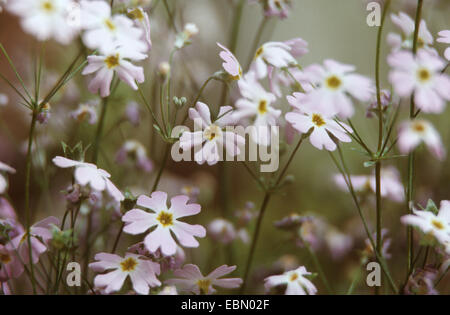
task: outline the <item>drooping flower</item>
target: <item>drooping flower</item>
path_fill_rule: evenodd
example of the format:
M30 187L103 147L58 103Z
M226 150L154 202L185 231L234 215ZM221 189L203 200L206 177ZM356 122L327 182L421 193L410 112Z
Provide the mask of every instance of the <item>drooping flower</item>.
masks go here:
M3 194L6 190L8 186L8 183L6 178L4 175L4 173L8 173L13 174L17 171L16 170L8 165L2 162L0 162L0 194Z
M152 47L151 34L150 22L149 18L148 13L144 11L141 7L137 7L132 9L128 9L128 16L130 16L135 22L138 27L142 29L143 33L143 34L142 38L145 42L147 46L147 50L150 51Z
M135 163L138 168L145 172L151 172L153 168L153 162L148 158L146 149L141 143L135 140L127 140L122 146L119 150L116 155L116 162L120 164L125 163L127 159L131 159L133 163Z
M105 191L109 193L117 202L119 202L125 199L123 195L111 181L110 179L110 174L104 170L97 167L95 164L77 161L68 159L60 156L56 156L52 161L57 166L63 168L68 168L75 167L74 175L76 182L82 186L86 186L89 185L93 190L98 191Z
M431 123L425 120L415 120L411 121L407 121L401 124L399 129L398 142L398 146L402 154L406 154L412 151L419 145L423 142L428 148L438 159L443 160L446 154L441 138L438 132Z
M264 10L265 16L270 17L276 16L282 19L287 18L291 9L291 1L289 0L267 0L265 6Z
M48 243L52 238L52 233L50 229L54 225L59 224L59 220L55 217L49 217L38 222L30 227L30 236L32 259L32 263L35 264L39 261L39 256L47 251L47 247ZM12 246L11 248L19 254L21 258L24 263L29 263L29 252L28 235L26 231L24 231L12 239L8 246Z
M399 12L399 15L391 14L391 19L394 24L403 31L401 35L394 33L389 33L387 37L387 41L394 51L398 50L403 49L411 50L413 46L415 26L415 22L410 16L403 12ZM418 48L429 48L433 43L433 38L432 34L428 30L425 20L421 20L419 27L418 42Z
M438 33L439 37L440 36L437 40L439 42L443 43L450 44L450 30L444 30ZM444 53L445 58L449 61L450 61L450 47L447 47Z
M422 49L418 51L415 57L411 51L398 51L388 56L388 62L392 69L389 75L389 79L392 84L395 91L399 96L404 98L409 97L414 93L414 100L417 107L426 113L441 113L444 109L446 101L450 100L450 78L445 74L441 73L445 66L445 62L438 56Z
M18 278L22 274L24 269L23 265L18 258L15 253L14 249L7 245L5 246L0 243L0 283L5 282L12 278Z
M288 286L285 293L287 295L315 295L317 292L317 290L313 283L308 279L305 276L311 275L311 273L307 271L305 267L302 266L294 270L288 271L280 275L269 276L265 280L265 287L267 291L274 287L285 284Z
M172 285L176 285L180 290L196 294L212 294L216 292L214 286L230 289L237 288L242 284L242 279L238 278L226 278L218 279L221 277L232 272L236 269L236 266L231 266L223 265L217 268L206 276L203 276L201 272L197 266L192 264L187 264L181 269L176 270L173 275L178 278L166 280L164 284Z
M294 107L294 111L288 112L285 116L286 120L301 134L306 134L312 129L309 139L312 145L321 150L324 148L329 151L333 151L336 149L336 145L330 136L329 133L342 142L351 142L351 138L347 133L353 131L350 127L343 123L337 123L333 118L333 116L318 107L316 108L308 104L304 104L306 95L301 93L294 93L294 95L288 97L289 104Z
M94 281L95 287L104 289L104 292L107 294L118 291L122 288L124 282L128 276L130 277L134 291L139 294L148 295L150 287L156 287L161 285L161 283L156 276L160 274L160 265L147 259L143 259L138 255L130 253L126 253L124 258L115 254L103 253L99 253L95 255L96 262L90 263L89 267L96 272L103 272L109 270L114 270L107 273L96 276Z
M128 121L134 126L138 126L140 122L140 118L141 114L139 104L135 102L131 102L127 104L125 111L125 115Z
M437 241L444 245L450 241L450 201L445 200L441 201L441 202L439 211L437 215L430 211L423 211L414 209L412 214L406 215L401 217L401 222L406 225L410 225L416 227L421 230L424 234L433 236Z
M254 72L248 72L238 83L238 84L242 97L235 102L236 109L232 116L238 121L248 118L252 119L251 123L254 128L251 129L250 135L253 141L264 146L270 144L270 126L277 126L277 119L281 114L281 110L275 109L272 105L276 99L275 95L266 91L257 80Z
M144 243L150 252L155 252L159 247L165 256L175 255L177 244L171 234L173 232L182 246L189 247L198 247L199 244L195 237L204 237L207 231L200 225L191 225L178 220L183 217L198 214L201 208L200 205L194 203L188 204L189 197L181 195L171 198L171 205L169 209L167 206L167 193L158 191L152 193L150 197L143 195L139 197L136 204L152 211L151 213L143 210L137 209L130 210L122 217L122 221L125 222L124 232L135 235L143 233L149 229L156 226L144 239Z
M343 64L327 58L324 62L323 66L316 64L306 67L303 72L303 79L311 83L316 88L308 93L308 97L311 103L325 111L333 111L341 117L346 118L351 117L354 113L353 103L351 97L363 102L369 102L374 92L373 82L368 78L359 74L354 73L356 68L352 65Z
M268 65L276 68L286 68L295 66L298 64L291 52L293 49L289 44L281 42L267 42L257 49L251 69L253 69L258 79L262 79L266 77L268 73Z
M40 41L45 41L50 39L54 39L60 43L66 45L70 43L79 32L79 28L76 22L71 19L72 10L76 10L76 3L72 0L14 0L8 2L7 9L11 12L21 17L21 24L23 29L34 36Z
M88 88L91 93L98 93L100 90L100 97L107 97L110 93L110 86L115 72L118 77L133 89L136 90L138 89L136 82L143 83L145 79L143 68L135 65L128 60L140 61L146 58L147 56L136 51L123 47L109 47L108 49L104 49L104 55L94 55L88 56L88 65L83 69L82 74L85 75L97 73L94 78L90 82Z
M137 53L141 53L147 50L147 43L141 39L144 32L140 28L136 27L131 19L124 15L119 14L111 15L111 8L108 3L101 1L90 1L84 0L80 2L81 10L81 27L86 30L83 35L83 41L86 46L91 49L98 49L101 55L108 51L113 47L124 47L130 51L134 51Z
M93 105L89 103L81 103L83 104L79 104L78 108L70 113L70 116L76 120L76 121L81 122L85 120L91 125L96 124L98 118L97 113L97 111Z
M235 116L233 115L231 106L224 106L220 107L218 116L216 120L212 120L209 108L205 103L198 102L195 108L189 108L189 116L194 122L196 128L194 132L184 131L180 138L180 148L183 150L190 150L193 146L194 150L194 160L199 164L206 162L210 165L213 165L224 158L223 150L225 149L226 154L232 157L240 154L240 148L245 142L245 138L234 132L227 130L226 126L233 126L236 121Z
M222 65L224 69L230 76L233 80L238 80L242 78L242 70L241 66L239 62L232 52L227 48L218 42L217 44L222 50L219 55L223 61L224 61Z

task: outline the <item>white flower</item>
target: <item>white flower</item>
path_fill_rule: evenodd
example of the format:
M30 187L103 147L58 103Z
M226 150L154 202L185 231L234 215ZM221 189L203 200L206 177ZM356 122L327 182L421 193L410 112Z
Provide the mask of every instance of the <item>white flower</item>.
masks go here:
M48 40L52 38L62 44L69 44L75 37L78 33L79 29L70 21L70 9L75 7L76 3L72 0L14 0L8 2L7 9L11 12L21 17L21 24L24 30L34 36L40 41Z
M251 67L255 72L259 80L260 79L265 78L268 73L268 66L272 66L278 68L285 68L295 66L298 64L291 52L292 48L288 43L278 42L268 42L264 44L256 51L253 63Z
M132 17L137 25L137 26L143 30L143 39L147 45L147 50L151 50L152 46L151 37L151 33L150 22L148 14L140 7L139 7L132 9L128 9L128 15Z
M88 65L83 70L82 74L85 75L97 72L96 76L90 81L88 88L90 92L95 93L100 92L100 97L107 97L110 93L110 86L115 72L117 73L118 77L133 89L137 91L138 87L135 81L142 84L145 80L143 68L136 66L126 59L137 60L143 60L147 56L129 48L121 47L123 48L110 49L105 54L100 56L94 55L88 56Z
M406 215L401 218L401 221L403 224L415 226L421 230L425 233L433 236L442 244L446 246L450 240L450 201L445 200L441 202L439 211L437 215L429 211L413 210L414 215Z
M440 36L437 40L439 42L443 43L450 44L450 30L444 30L438 33L439 37ZM450 61L450 47L447 47L444 53L445 58L449 61Z
M104 53L112 47L123 46L130 50L138 52L143 52L147 50L147 45L142 39L143 30L135 26L133 21L124 15L111 15L111 8L105 1L90 1L84 0L80 2L81 8L81 27L86 30L83 36L83 41L88 48L95 49L99 49L100 53Z
M288 271L280 275L269 276L265 280L265 285L266 291L273 287L284 284L287 284L286 295L315 295L317 292L317 290L313 283L308 279L304 276L311 275L311 273L307 271L305 267L302 266L294 270Z
M415 21L405 13L399 11L399 15L391 14L391 19L394 24L401 29L403 34L401 35L394 33L389 33L387 37L387 41L394 51L402 49L406 49L411 50L413 46L415 26ZM422 19L419 26L418 43L418 48L425 48L429 49L433 42L433 37L427 28L426 22Z
M2 173L9 173L13 174L17 171L15 169L6 164L2 162L0 162L0 194L2 194L6 191L7 187L7 180L3 175Z
M1 93L0 94L0 106L4 106L8 104L9 100L9 99L8 95Z
M219 115L215 121L211 121L211 114L208 106L204 103L198 102L195 108L189 108L189 116L194 122L199 131L190 132L185 130L180 138L180 147L184 150L188 150L194 146L194 160L199 164L206 162L210 165L214 165L219 161L223 159L223 149L225 148L228 155L232 157L240 154L240 146L244 145L245 139L236 133L226 130L226 126L232 126L235 122L231 106L222 106L219 110Z
M110 174L104 170L97 168L97 166L93 164L68 159L60 156L56 156L52 161L57 166L62 168L66 168L75 167L74 177L78 184L85 186L89 185L93 190L100 191L107 191L115 200L119 202L125 199L123 195L117 188L110 180Z
M237 120L241 120L247 118L253 118L252 125L257 128L252 128L251 137L254 142L263 145L268 145L270 142L269 131L268 133L269 127L277 125L277 119L281 114L281 110L275 109L271 105L276 99L275 95L266 91L257 80L254 72L250 72L245 75L243 79L239 80L238 84L242 97L235 102L236 109L232 116Z
M442 143L440 135L430 122L423 120L415 120L413 121L408 121L401 124L399 131L398 141L398 145L400 150L403 154L407 154L416 148L420 143L424 142L429 149L438 159L443 160L446 154L445 149Z

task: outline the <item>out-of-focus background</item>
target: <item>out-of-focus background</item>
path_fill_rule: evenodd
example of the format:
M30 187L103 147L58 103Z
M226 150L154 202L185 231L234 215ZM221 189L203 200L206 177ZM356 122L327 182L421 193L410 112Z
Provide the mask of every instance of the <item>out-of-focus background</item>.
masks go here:
M263 223L263 228L254 263L254 277L260 283L274 263L306 265L313 269L311 259L304 248L296 246L287 233L274 228L273 222L293 213L315 216L326 224L324 228L316 228L322 243L335 244L336 252L341 253L338 246L348 244L348 250L342 249L343 255L334 255L329 245L320 247L317 252L326 274L337 292L345 292L359 267L360 253L366 246L363 228L349 194L337 188L332 178L337 171L328 154L304 143L289 171L296 180L272 199ZM286 20L271 19L262 37L263 41L281 41L300 36L309 43L310 52L299 61L302 67L329 58L356 66L359 73L374 78L377 27L369 27L366 23L366 0L293 0L293 10ZM79 75L51 102L51 120L45 125L39 125L36 139L38 146L33 156L32 205L34 220L50 215L63 216L64 200L60 191L70 185L70 173L55 168L51 161L54 155L62 155L61 140L72 146L81 140L85 146L92 142L95 127L85 123L79 124L68 115L81 102L97 99L86 91L87 79ZM213 73L221 68L216 41L228 45L232 26L233 12L230 0L170 0L170 5L175 7L175 17L180 29L185 22L194 22L200 31L191 46L175 57L173 95L186 97L191 103L202 83ZM239 163L227 163L227 191L223 192L223 175L218 167L199 166L192 162L177 163L170 161L159 188L175 195L186 185L199 187L202 212L198 219L205 225L215 218L225 216L232 221L234 211L245 207L247 201L253 202L257 211L264 195ZM126 139L138 139L146 148L156 168L161 157L161 142L156 139L149 123L149 116L142 105L141 124L137 127L124 123L117 126L129 101L140 101L138 95L122 84L110 104L100 156L99 166L109 171L115 183L122 189L129 188L136 194L149 192L156 172L144 173L129 165L120 166L115 163L115 154ZM23 217L25 146L30 118L30 113L19 102L7 85L0 83L0 92L9 95L9 104L0 108L0 160L17 169L17 174L10 176L9 195L16 210ZM429 197L438 202L443 199L450 199L450 164L448 160L440 163L422 149L417 155L416 202L424 204ZM8 51L21 74L32 87L33 56L41 47L33 38L23 33L17 19L5 12L0 15L0 41ZM153 49L146 65L146 92L153 101L157 100L157 92L152 84L158 77L155 70L160 62L167 60L174 35L167 22L166 14L161 4L151 15ZM405 229L398 220L406 211L406 204L383 200L383 222L392 240L389 263L396 280L402 280L405 274ZM188 250L188 256L205 269L229 262L238 265L238 274L242 272L249 246L241 242L236 241L230 249L206 238L200 241L200 249ZM77 44L65 47L50 42L45 45L45 66L42 93L49 89L78 51ZM263 17L261 6L245 4L238 36L236 55L243 65L251 53L252 42ZM449 28L450 1L425 1L424 17L434 37L441 30ZM366 118L366 105L358 104L353 122L360 133L373 147L377 144L376 121ZM355 144L344 145L350 171L355 174L370 174L372 169L363 167L364 157L353 149ZM441 134L445 147L450 143L449 108L442 115L425 116L433 122ZM223 85L215 82L208 86L202 99L213 107L218 105ZM414 17L416 0L394 0L391 12L403 11ZM384 40L382 51L382 70L383 86L387 87L387 75L386 56L390 49ZM404 181L406 177L406 159L396 159L385 164L397 167ZM370 221L374 222L374 209L373 196L368 196L363 208ZM0 61L0 72L8 77L14 77L3 57ZM384 36L389 32L399 32L388 19ZM329 232L350 236L351 243L346 242ZM361 283L355 292L366 293L371 290ZM448 282L443 281L438 290L448 292ZM238 92L235 86L229 99L231 105ZM287 108L287 102L283 99L278 101L280 108ZM400 115L400 120L407 114L407 101ZM323 287L318 279L314 281L322 291ZM444 47L439 44L435 46L440 52ZM188 77L186 68L194 76Z

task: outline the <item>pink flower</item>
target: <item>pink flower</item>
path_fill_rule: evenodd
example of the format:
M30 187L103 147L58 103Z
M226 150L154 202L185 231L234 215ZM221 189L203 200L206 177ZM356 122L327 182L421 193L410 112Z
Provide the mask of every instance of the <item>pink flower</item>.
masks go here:
M414 215L406 215L401 218L401 222L406 225L410 225L414 226L418 228L425 234L429 234L435 237L441 244L445 245L450 242L450 201L445 200L441 201L440 208L438 214L436 215L430 211L413 210Z
M116 162L119 164L124 164L128 158L134 162L138 168L147 173L152 171L153 165L152 161L148 158L146 149L141 143L135 140L127 140L122 146L119 150L116 155Z
M428 148L438 159L443 160L446 154L441 139L440 135L430 122L423 120L415 120L402 123L399 129L398 147L403 154L406 154L414 150L420 143L424 142Z
M440 36L437 40L439 42L443 43L450 44L450 30L444 30L438 33L439 37ZM449 61L450 61L450 47L449 47L445 50L444 54L445 58Z
M82 70L82 75L87 75L97 72L96 76L90 81L88 88L91 93L96 93L100 90L100 97L107 97L110 93L110 86L115 72L118 76L118 77L133 89L137 91L138 87L136 82L141 83L145 81L143 68L134 65L127 59L134 60L144 60L147 56L134 50L128 49L111 47L110 49L105 49L106 53L103 55L94 55L88 56L88 65Z
M24 269L23 265L18 258L16 253L14 249L9 246L5 246L0 244L0 283L8 280L12 278L18 278L22 274Z
M3 173L8 173L15 174L16 170L8 165L2 162L0 162L0 194L3 194L6 190L8 186L8 184L7 180L4 176Z
M387 41L392 48L396 51L402 49L406 49L411 50L413 46L414 35L415 27L415 21L405 13L399 11L399 15L391 14L391 20L397 27L401 29L403 34L401 35L393 33L388 33ZM418 45L419 48L429 48L433 43L433 37L427 28L426 22L422 19L419 26Z
M0 219L8 219L17 220L17 216L14 210L14 209L10 203L6 198L2 197L0 197Z
M224 61L222 65L225 71L230 75L233 80L237 80L241 79L242 75L242 70L241 66L239 62L232 52L227 48L219 43L216 44L223 50L219 54L221 58Z
M38 222L30 227L30 238L32 250L32 263L35 264L39 261L39 256L44 253L47 249L48 242L52 237L52 233L50 229L53 225L59 225L59 220L55 217L49 217ZM11 240L10 244L13 250L17 251L21 258L24 263L28 263L29 259L28 234L24 231Z
M90 163L76 161L59 156L57 156L51 161L57 166L62 168L66 168L75 167L74 177L78 184L85 186L89 185L93 190L98 191L106 191L118 202L119 202L125 199L123 195L117 188L110 180L110 174L104 170L99 168L95 165Z
M79 104L78 108L70 113L70 116L76 120L76 121L81 122L85 120L91 125L96 124L98 119L97 112L94 105L89 103L82 103L84 104Z
M286 120L292 125L292 127L302 134L308 133L311 128L312 131L309 138L312 145L321 150L324 148L329 151L333 151L336 149L336 145L328 133L330 133L342 142L351 142L351 139L347 132L352 132L352 129L344 123L340 123L341 125L334 121L332 116L308 104L303 105L306 95L301 93L294 93L294 96L288 96L289 103L294 107L294 111L288 112L285 116Z
M160 265L147 259L143 259L138 255L130 253L126 253L124 258L115 254L99 253L94 256L97 262L90 263L88 266L96 272L103 272L107 270L114 270L110 272L96 276L94 281L95 287L104 289L105 294L113 293L120 290L124 282L128 276L130 277L134 291L139 294L147 295L149 292L149 287L161 286L161 282L155 276L160 274Z
M223 149L226 148L226 154L232 157L240 154L240 148L245 142L245 138L231 131L227 131L226 127L235 124L236 120L233 115L231 106L223 106L219 109L219 113L217 119L213 121L211 115L209 108L205 103L198 102L195 108L189 108L189 116L194 122L196 128L194 132L184 131L180 138L179 143L182 150L189 150L194 146L194 160L199 164L206 162L210 165L215 165L218 161L223 160Z
M266 290L270 290L272 288L283 284L287 284L286 295L315 295L317 292L317 290L313 283L308 279L305 276L311 275L311 273L307 271L305 267L302 266L294 270L288 271L280 275L269 276L265 280L265 286Z
M177 220L183 217L198 214L201 208L199 204L187 204L189 197L181 195L171 198L171 205L169 209L167 206L167 193L158 191L152 193L151 197L141 195L137 201L137 205L153 211L152 213L138 209L134 209L129 211L122 217L122 221L125 222L124 232L135 235L143 233L149 229L156 226L145 238L144 242L147 248L150 252L154 252L160 247L162 252L166 256L174 255L176 252L177 244L170 233L173 232L182 246L189 247L197 247L200 245L194 237L205 237L206 231L201 225L191 225Z
M174 276L179 278L171 279L165 281L165 284L172 285L177 285L180 290L197 294L212 294L216 292L214 286L230 289L237 288L242 284L242 279L238 278L230 278L218 279L221 277L232 272L236 269L236 266L231 266L223 265L217 268L206 276L203 276L201 272L197 266L192 264L187 264L181 269L179 269L174 272Z
M351 96L360 101L365 102L369 102L374 92L373 82L367 77L354 73L355 69L353 65L342 64L333 60L328 59L324 61L324 66L315 64L305 68L303 74L303 78L317 88L308 93L308 97L315 106L321 108L326 111L332 111L337 113L340 117L345 118L351 117L354 113L353 103L350 97Z
M440 73L445 68L445 63L440 57L425 50L419 50L415 57L410 51L400 51L389 55L388 60L389 65L393 68L389 75L389 79L392 84L395 91L400 97L410 97L414 92L414 99L418 108L427 113L441 113L444 109L446 100L450 100L450 80L448 75Z
M218 241L224 244L228 244L232 242L237 236L237 234L233 224L229 221L224 219L219 218L212 221L210 223L208 227L208 233L211 237L213 240Z
M142 30L143 34L141 39L145 42L147 46L147 50L150 51L152 47L151 36L150 20L149 19L148 13L144 11L141 7L137 7L132 9L130 7L128 10L128 16L130 16L134 19L136 26Z

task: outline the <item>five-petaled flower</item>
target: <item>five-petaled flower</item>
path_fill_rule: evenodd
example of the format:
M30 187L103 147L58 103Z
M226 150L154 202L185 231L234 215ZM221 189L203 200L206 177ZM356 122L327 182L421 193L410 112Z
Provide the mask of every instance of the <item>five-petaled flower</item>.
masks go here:
M266 290L270 290L273 287L280 286L278 285L286 284L287 286L285 294L288 295L315 295L317 292L317 290L313 283L305 277L311 275L311 272L308 272L304 266L302 266L294 270L288 271L280 275L269 276L265 280L265 286Z

